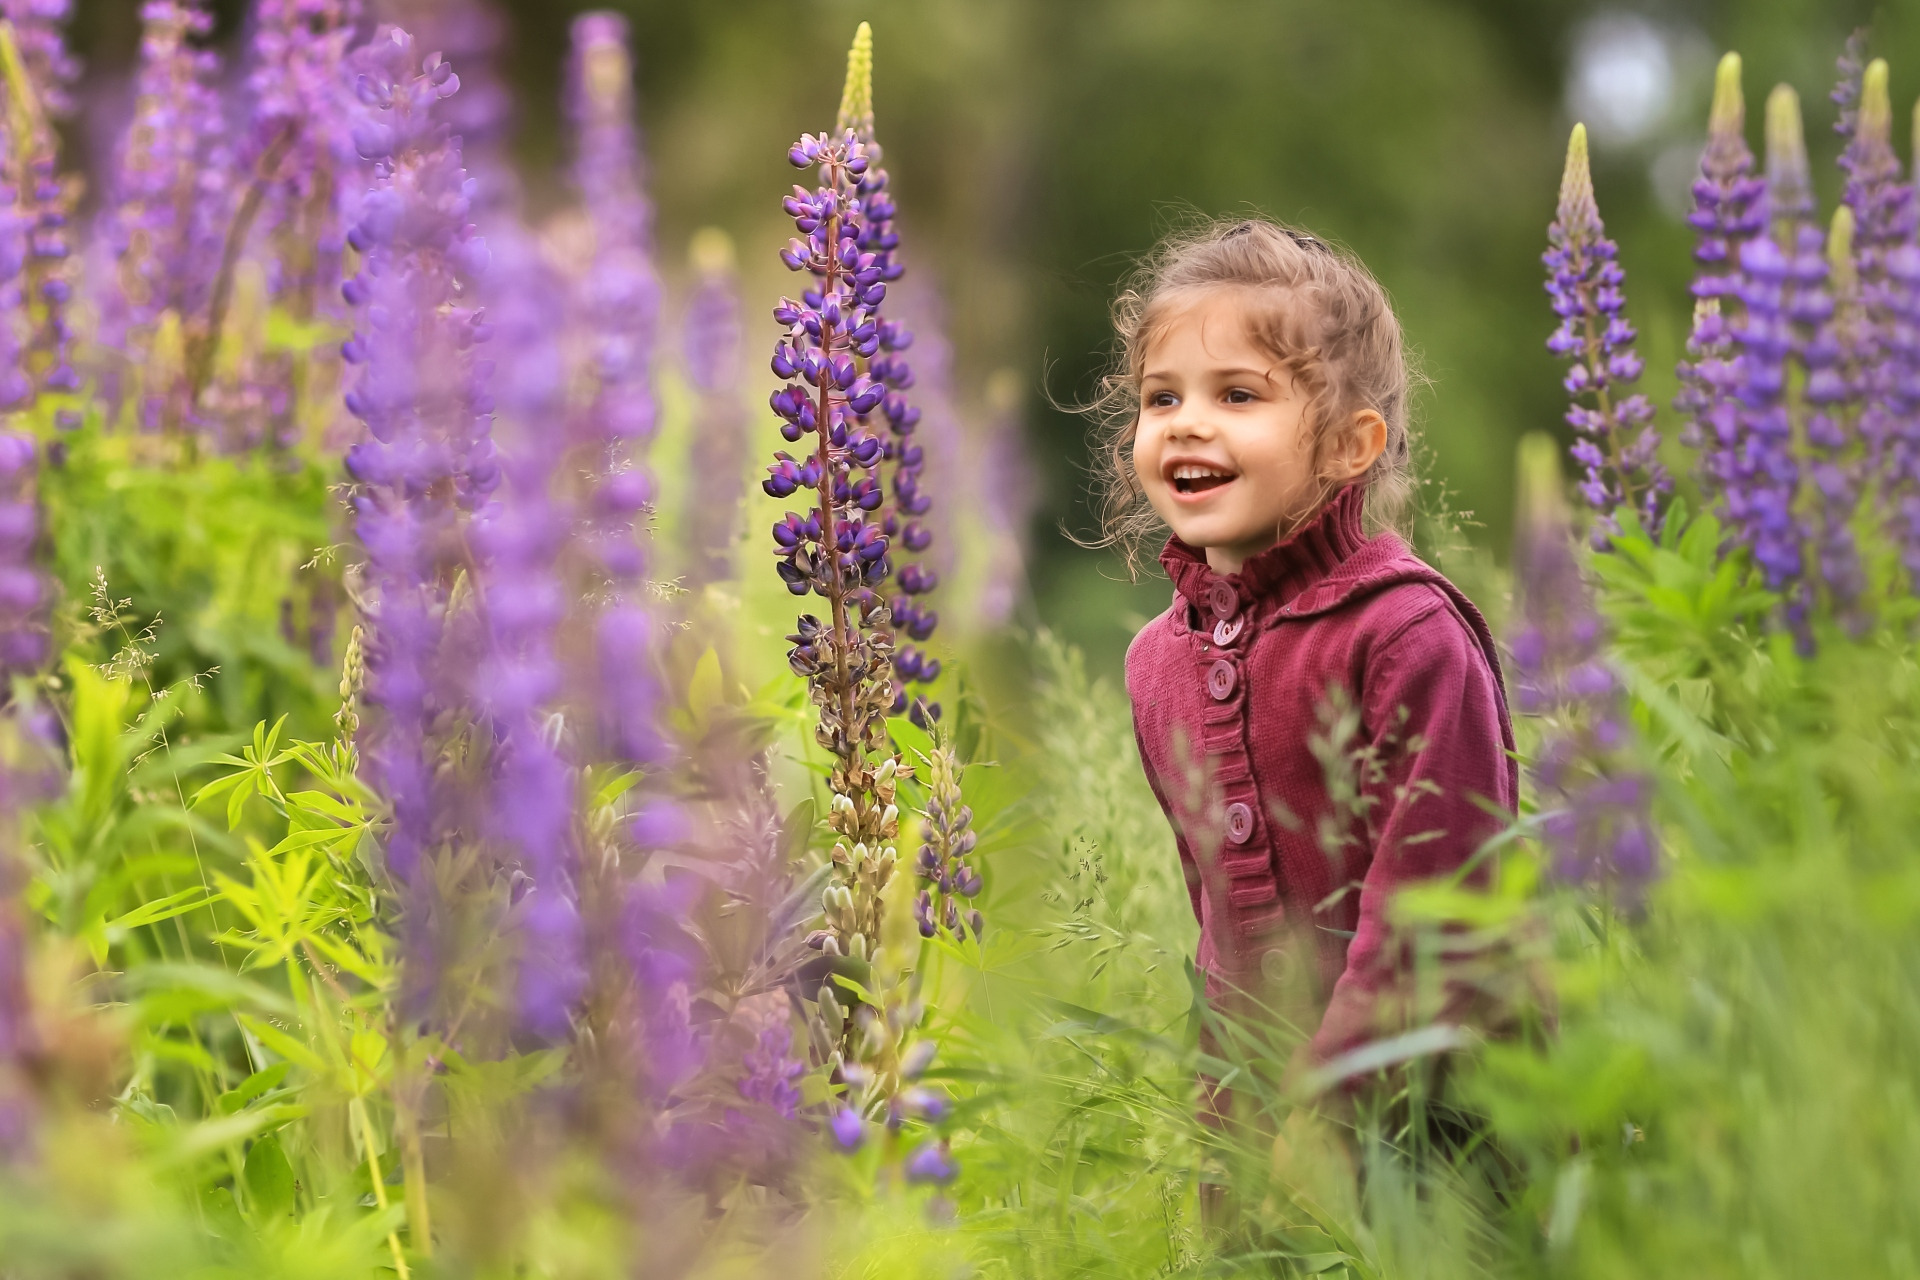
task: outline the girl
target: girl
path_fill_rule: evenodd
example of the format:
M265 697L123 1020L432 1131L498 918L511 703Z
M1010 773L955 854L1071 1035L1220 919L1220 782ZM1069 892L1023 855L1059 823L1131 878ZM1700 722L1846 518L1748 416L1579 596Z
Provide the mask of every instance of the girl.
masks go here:
M1160 557L1174 585L1172 605L1133 640L1125 668L1141 757L1156 796L1173 826L1201 931L1197 961L1216 1006L1280 983L1303 989L1318 1021L1306 1057L1316 1066L1437 1010L1414 1010L1404 942L1395 938L1388 902L1398 887L1458 871L1517 804L1513 741L1493 638L1473 604L1389 529L1411 491L1407 371L1401 331L1383 290L1358 260L1314 237L1265 220L1213 227L1161 246L1114 309L1123 365L1106 383L1107 541L1129 545L1162 522L1172 533ZM1439 1018L1463 1017L1462 998L1451 994Z

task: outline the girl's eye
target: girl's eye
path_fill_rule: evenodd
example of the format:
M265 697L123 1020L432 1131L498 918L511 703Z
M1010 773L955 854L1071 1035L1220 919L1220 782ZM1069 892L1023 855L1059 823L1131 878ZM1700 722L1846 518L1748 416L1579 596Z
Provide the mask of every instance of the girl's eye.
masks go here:
M1160 408L1173 407L1177 402L1177 397L1171 391L1158 391L1149 395L1147 403L1149 407Z
M1226 394L1225 399L1230 404L1244 404L1253 402L1255 398L1251 392L1243 388L1232 388Z

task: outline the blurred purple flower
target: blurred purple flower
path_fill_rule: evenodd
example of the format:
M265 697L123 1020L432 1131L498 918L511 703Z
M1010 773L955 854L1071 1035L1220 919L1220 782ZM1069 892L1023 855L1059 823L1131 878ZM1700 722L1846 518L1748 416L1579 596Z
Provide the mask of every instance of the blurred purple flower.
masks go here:
M253 33L247 85L251 102L250 131L240 144L237 168L265 199L256 229L271 239L274 295L301 318L332 305L331 288L343 275L344 233L364 189L361 160L397 149L381 137L381 125L353 108L353 74L346 65L361 28L360 0L258 0L252 13Z
M984 885L983 878L969 861L978 845L978 833L972 829L973 810L964 803L960 782L961 765L950 747L936 746L928 756L925 840L920 846L913 867L915 874L929 884L919 892L915 904L916 922L923 937L933 937L942 927L954 938L965 940L969 924L977 940L984 923L980 911L962 907L976 897ZM930 1054L933 1042L923 1042Z
M491 264L481 283L493 348L494 438L504 484L474 519L471 540L486 631L479 661L473 666L469 698L493 728L497 759L487 800L487 830L532 887L519 916L521 949L517 997L519 1026L534 1035L554 1040L565 1034L587 981L586 946L578 898L579 858L574 832L576 792L570 764L547 724L563 685L557 633L567 613L567 595L560 567L570 528L569 512L554 492L562 442L551 427L564 406L564 375L560 341L564 319L562 282L526 233L511 220L490 242Z
M1839 161L1846 178L1842 201L1852 215L1851 264L1857 303L1848 352L1855 373L1850 391L1860 398L1858 429L1864 443L1867 467L1883 478L1884 490L1879 496L1910 580L1920 583L1920 332L1914 326L1920 259L1920 197L1902 177L1902 167L1891 143L1892 114L1886 61L1877 59L1862 68L1862 41L1856 34L1841 61L1842 81L1833 96L1843 109L1838 127L1847 141ZM1822 539L1821 555L1827 557L1827 539ZM1809 382L1809 400L1818 388Z
M941 1139L927 1141L908 1157L904 1166L905 1177L911 1183L925 1183L942 1187L958 1176L959 1166L953 1158L947 1140Z
M1568 883L1610 885L1628 905L1635 903L1656 871L1650 811L1652 783L1634 764L1629 753L1630 732L1618 683L1604 656L1605 632L1576 558L1572 532L1562 504L1555 447L1544 436L1523 441L1521 511L1516 536L1515 565L1518 626L1509 643L1516 710L1549 718L1530 772L1543 796L1543 832L1555 875Z
M14 170L11 131L0 131L0 410L11 411L23 409L31 403L36 391L25 360L31 324L26 295L31 217L15 198L15 188L9 176Z
M778 1021L762 1027L744 1059L745 1072L738 1086L743 1097L767 1106L782 1118L791 1119L796 1115L800 1100L799 1090L795 1082L805 1069L804 1064L792 1057L792 1030L783 1017Z
M682 519L683 561L689 590L729 577L744 480L747 442L747 412L740 390L742 370L742 318L739 288L733 265L731 243L717 230L709 229L696 234L693 255L697 278L683 321L683 358L689 382L697 395L690 462L692 474L702 478L697 499L689 503Z
M195 0L149 0L142 8L143 29L133 117L119 143L101 229L115 264L113 280L104 294L97 341L131 360L141 360L161 312L171 309L187 320L201 320L219 266L230 209L227 188L232 166L219 90L219 55L195 44L212 30L212 16Z
M567 107L575 130L573 172L592 235L592 254L575 286L576 316L587 351L588 396L571 427L574 443L585 451L595 491L576 522L606 578L610 602L595 627L599 687L596 702L606 749L613 757L639 763L659 759L665 746L656 721L660 690L653 669L658 627L643 599L646 565L639 526L652 495L652 483L640 464L657 419L651 364L658 325L659 285L651 262L652 210L644 191L644 170L634 118L633 73L625 18L605 11L582 14L573 21Z
M866 1124L858 1111L849 1106L843 1106L834 1114L829 1123L829 1130L834 1140L844 1151L851 1152L856 1150L864 1143Z
M387 858L396 877L410 885L437 832L428 729L448 678L437 662L451 565L458 558L458 514L490 494L499 479L473 348L486 331L468 299L486 260L485 246L466 219L465 182L458 142L433 120L432 105L457 90L458 81L436 54L421 61L409 36L389 27L354 56L362 111L355 127L375 176L349 240L362 256L362 269L342 290L357 312L357 330L343 353L359 369L346 406L366 424L368 438L352 447L346 462L355 482L356 530L367 553L367 581L373 603L367 664L369 701L382 712L369 758L375 781L395 811Z
M80 74L80 65L67 49L63 29L72 15L72 0L0 0L0 18L12 23L16 42L34 95L45 113L57 118L67 115L74 107L70 89Z
M1620 506L1634 509L1649 532L1658 533L1661 500L1672 484L1657 456L1660 435L1652 423L1653 407L1644 395L1623 391L1640 377L1643 362L1633 348L1636 332L1624 315L1624 279L1615 244L1606 237L1594 197L1584 126L1575 125L1569 146L1556 219L1549 229L1550 250L1542 257L1549 274L1547 289L1561 324L1548 341L1549 350L1573 362L1563 384L1574 401L1565 418L1579 434L1571 452L1587 471L1580 490L1595 516L1593 540L1602 546L1619 530L1612 515Z

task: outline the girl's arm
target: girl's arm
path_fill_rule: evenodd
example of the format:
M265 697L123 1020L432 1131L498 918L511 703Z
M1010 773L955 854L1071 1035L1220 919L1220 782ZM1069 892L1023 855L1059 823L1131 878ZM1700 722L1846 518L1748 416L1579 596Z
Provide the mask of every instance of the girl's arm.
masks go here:
M1432 608L1416 616L1376 651L1368 665L1360 702L1370 761L1365 763L1367 808L1364 824L1373 851L1362 885L1357 928L1323 1021L1311 1044L1312 1057L1322 1062L1377 1036L1406 1029L1420 1013L1446 1021L1463 1015L1469 993L1449 979L1441 1009L1418 1011L1412 1006L1411 955L1407 940L1394 937L1389 918L1389 900L1401 885L1447 876L1459 870L1503 823L1483 806L1490 803L1511 813L1515 806L1500 697L1490 665L1472 630L1438 590Z

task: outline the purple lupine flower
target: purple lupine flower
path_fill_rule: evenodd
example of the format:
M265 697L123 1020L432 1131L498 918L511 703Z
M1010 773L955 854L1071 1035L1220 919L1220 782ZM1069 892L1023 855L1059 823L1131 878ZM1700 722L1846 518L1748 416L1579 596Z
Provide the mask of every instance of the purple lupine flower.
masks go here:
M866 1131L866 1123L858 1111L850 1106L843 1106L834 1114L829 1123L829 1130L834 1140L844 1151L851 1152L856 1150L863 1144Z
M360 31L361 0L259 0L253 10L253 36L247 84L251 102L250 131L239 148L238 169L264 196L258 226L273 243L271 284L275 298L301 318L330 305L333 284L341 279L346 225L356 216L354 205L364 188L359 157L379 153L380 143L350 136L357 117L350 98L352 79L346 61Z
M13 24L6 38L17 56L2 59L9 93L10 177L15 183L14 200L26 222L22 295L28 323L23 362L39 391L72 392L80 387L80 377L72 362L73 332L68 314L74 291L69 222L77 189L58 174L58 137L48 117L70 106L63 90L75 73L60 30L70 12L66 0L0 0L0 14Z
M1573 361L1563 385L1575 402L1565 418L1579 435L1570 452L1587 470L1580 491L1595 515L1593 538L1601 546L1619 531L1612 514L1622 506L1635 510L1648 531L1658 533L1661 500L1672 484L1657 456L1659 433L1652 424L1653 406L1643 394L1626 392L1639 377L1644 365L1632 346L1637 333L1624 315L1624 279L1615 244L1606 236L1594 196L1584 124L1575 126L1570 140L1556 218L1549 231L1550 249L1542 258L1549 271L1548 291L1561 324L1548 341L1549 350Z
M925 1183L942 1187L958 1176L959 1166L952 1156L948 1141L944 1138L925 1142L909 1156L904 1165L905 1178L911 1183Z
M35 389L25 361L31 323L26 299L28 252L31 217L15 197L12 130L0 130L0 410L12 411L25 408L34 398Z
M49 657L47 610L52 600L47 581L34 564L33 552L38 530L38 515L34 496L35 444L30 436L0 432L0 685L10 682L13 676L38 670ZM0 794L0 808L18 797Z
M80 65L67 49L63 29L71 17L72 0L0 0L0 18L12 23L16 43L34 95L42 110L55 117L63 117L72 110L71 86L79 79Z
M1634 765L1628 751L1630 730L1618 683L1604 656L1604 629L1579 566L1561 494L1557 449L1545 436L1523 440L1521 459L1522 503L1516 538L1515 561L1518 627L1510 643L1515 706L1519 713L1549 718L1538 754L1528 767L1548 809L1541 826L1555 876L1571 884L1610 886L1628 905L1636 901L1656 871L1656 846L1650 815L1652 781Z
M632 66L625 19L610 12L580 14L573 22L568 104L575 131L574 178L592 235L592 255L576 284L576 310L586 350L587 399L570 421L573 440L586 454L595 492L578 519L583 540L605 577L610 601L596 624L597 706L608 753L638 763L658 758L665 746L656 723L659 688L653 669L658 624L642 599L647 564L638 527L652 498L652 482L639 462L658 422L651 365L658 319L659 284L651 262L652 220L634 117Z
M1743 246L1766 228L1765 181L1754 173L1755 161L1745 139L1740 55L1728 52L1719 64L1701 175L1693 185L1694 207L1687 220L1697 233L1694 255L1699 270L1691 288L1696 300L1687 356L1677 369L1681 385L1674 407L1687 418L1681 441L1700 450L1699 471L1703 490L1729 522L1730 491L1735 491L1741 437L1738 396L1739 377L1733 333L1741 304L1740 254Z
M1853 254L1855 220L1850 208L1844 204L1835 211L1827 243L1833 309L1816 325L1802 352L1807 374L1802 394L1805 407L1802 428L1813 507L1809 543L1814 571L1789 607L1789 619L1804 650L1812 646L1810 614L1814 592L1824 592L1841 623L1858 636L1868 622L1860 601L1868 583L1851 525L1860 501L1868 461L1859 445L1864 420L1860 410L1868 350L1873 344Z
M375 18L408 31L421 48L440 52L447 61L460 68L461 91L447 102L441 118L461 140L463 160L471 172L478 167L477 158L498 148L505 142L514 103L498 66L500 52L511 32L508 17L493 0L370 0Z
M142 8L143 29L134 114L119 145L102 230L115 263L114 280L105 293L96 341L136 362L144 355L156 322L167 309L196 322L202 318L219 265L228 216L227 183L231 168L223 109L216 86L220 71L218 54L195 45L212 30L212 16L195 0L149 0Z
M1912 381L1915 336L1906 317L1911 313L1909 276L1920 207L1914 188L1902 179L1902 165L1892 146L1887 63L1877 59L1861 69L1861 39L1856 35L1841 63L1842 82L1833 95L1842 107L1841 127L1848 140L1839 160L1846 177L1842 205L1851 212L1851 268L1857 300L1847 353L1857 370L1851 391L1860 399L1858 428L1868 454L1868 466L1885 480L1881 500L1910 576L1920 581L1920 412L1920 385ZM1809 400L1818 389L1809 382Z
M881 745L885 714L892 704L889 615L872 590L889 574L889 540L878 523L865 518L884 501L877 469L886 446L861 420L884 400L885 388L858 370L855 357L872 358L880 349L879 322L872 309L885 291L874 251L861 249L864 209L845 194L870 165L866 148L850 130L834 140L805 134L789 155L797 167L820 166L824 183L812 192L798 186L784 204L802 238L793 239L780 255L789 268L815 277L798 302L784 298L773 314L787 331L774 348L772 371L785 383L770 399L786 439L797 443L811 435L817 442L802 459L778 452L763 487L774 498L810 490L817 500L807 516L790 512L774 530L779 574L793 594L818 594L831 605L830 623L802 617L789 657L792 668L813 682L821 709L820 738L835 754L850 759Z
M915 920L923 937L932 937L943 928L954 938L966 939L969 925L977 940L984 924L980 911L962 906L976 897L985 882L969 861L978 845L978 833L972 829L972 810L963 800L960 782L961 765L950 747L936 746L927 758L929 767L927 779L928 801L924 814L926 839L915 857L914 872L927 883L915 900Z
M864 148L867 164L859 174L841 170L839 194L850 208L857 207L860 229L855 244L869 255L880 286L868 291L868 313L876 331L876 351L863 352L864 370L882 396L874 408L856 414L863 428L869 429L876 410L885 420L889 432L883 439L886 481L878 524L892 551L888 576L896 589L889 602L897 644L893 662L897 685L893 713L906 712L923 726L940 715L939 706L910 691L912 685L936 680L941 665L916 646L931 637L938 615L916 600L938 586L939 574L931 564L904 559L927 551L935 540L926 520L933 500L921 484L926 452L913 436L924 414L904 394L915 386L915 374L904 353L916 340L913 331L898 319L882 315L887 286L902 277L905 267L894 258L900 240L892 225L896 211L873 128L871 27L863 21L851 46L836 133L853 135Z
M768 1020L758 1031L753 1045L745 1055L739 1089L744 1098L766 1105L782 1118L791 1119L796 1115L800 1100L800 1092L795 1082L805 1069L804 1064L793 1057L792 1029L785 1017L784 1000L776 1020Z
M1833 314L1833 301L1825 286L1828 271L1822 230L1813 218L1814 205L1797 97L1790 87L1777 86L1767 101L1767 209L1772 233L1751 238L1740 248L1742 318L1733 331L1739 354L1740 445L1725 500L1735 536L1750 549L1769 589L1788 595L1788 618L1805 646L1804 549L1807 531L1795 508L1802 468L1794 450L1788 391L1789 363L1796 357L1805 360L1812 333Z
M570 528L569 512L554 491L562 443L551 427L563 410L565 377L560 341L564 323L563 284L528 236L509 223L509 232L490 241L492 261L482 284L496 356L492 381L497 416L494 433L504 482L495 499L477 514L470 539L478 560L476 578L486 633L467 696L493 727L496 762L487 800L487 829L532 888L521 903L517 1006L519 1025L534 1036L552 1039L564 1034L586 985L586 949L578 898L578 852L574 833L575 791L569 763L545 727L563 686L556 634L567 612L560 564Z
M355 527L367 554L367 583L373 608L367 657L368 701L382 713L368 757L376 784L394 809L387 862L400 882L411 885L438 829L428 731L435 712L447 696L437 659L451 568L457 563L459 511L486 497L498 481L485 400L476 385L475 343L485 336L482 322L467 300L486 261L486 248L466 219L466 183L457 140L433 120L432 105L457 90L458 81L436 54L421 59L406 34L388 27L353 56L362 113L353 130L375 175L349 239L362 256L362 270L342 289L359 322L342 355L360 370L345 403L366 426L367 437L348 451L347 466L357 485Z
M697 395L690 462L692 474L701 477L700 494L689 505L683 521L683 560L689 589L728 577L744 481L747 415L740 393L742 326L741 305L731 243L720 230L706 229L696 235L692 254L698 278L683 321L683 359L689 382Z

